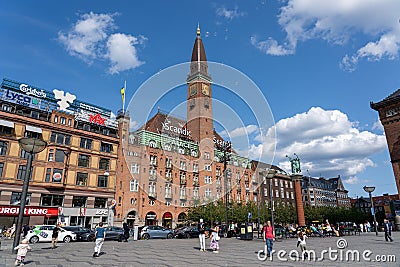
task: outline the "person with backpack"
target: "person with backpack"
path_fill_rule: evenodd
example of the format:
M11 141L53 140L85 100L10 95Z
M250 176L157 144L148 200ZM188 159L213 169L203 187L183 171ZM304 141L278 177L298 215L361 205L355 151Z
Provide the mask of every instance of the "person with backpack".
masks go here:
M206 250L205 247L205 226L203 220L204 219L200 219L200 221L198 225L199 236L200 244L200 251L204 251Z
M263 228L263 237L265 244L265 248L264 252L266 252L268 258L269 257L270 257L273 246L273 242L275 241L275 234L274 227L272 226L270 221L267 221L265 226Z

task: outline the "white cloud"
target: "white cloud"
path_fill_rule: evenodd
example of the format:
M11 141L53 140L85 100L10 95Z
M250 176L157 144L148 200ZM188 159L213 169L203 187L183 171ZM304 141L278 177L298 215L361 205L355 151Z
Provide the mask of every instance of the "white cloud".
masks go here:
M131 69L138 67L144 63L139 60L137 55L137 51L134 45L139 44L138 38L133 36L119 33L115 34L112 34L109 38L107 42L108 54L105 56L111 61L111 66L108 71L112 74Z
M263 139L259 136L256 140L264 142L257 146L253 145L250 154L255 155L261 151L266 155L273 152L271 142L275 136L274 132L276 131L277 142L276 153L276 160L279 166L288 171L290 170L290 164L285 156L286 155L298 154L301 159L303 173L308 169L313 175L322 175L328 177L333 177L339 175L344 176L353 176L363 171L368 167L375 167L375 163L368 157L382 150L386 147L385 135L379 135L366 131L361 131L356 128L357 124L352 122L348 119L347 115L338 110L325 110L319 107L313 107L309 111L278 121L275 126L269 129L266 135Z
M353 185L355 184L359 184L360 182L359 178L356 176L352 176L348 178L343 180L344 182L345 183Z
M114 16L117 14L96 14L91 12L86 14L81 15L77 22L73 24L70 30L66 33L61 31L58 34L58 40L62 43L69 54L80 58L86 62L91 63L95 60L108 60L110 63L109 72L113 74L132 69L141 65L145 62L140 61L138 57L135 45L142 44L147 40L144 36L135 37L131 35L119 33L112 33L117 28L114 22Z
M227 130L222 131L220 134L222 136L233 138L244 136L247 136L259 130L259 128L255 125L247 125L247 126L236 128L233 130L228 132Z
M352 55L345 55L340 64L341 68L348 71L354 71L359 60L365 58L370 61L376 61L386 58L392 60L399 57L400 43L400 34L399 19L400 1L396 0L341 0L331 1L309 0L288 0L280 11L278 22L287 35L285 41L280 44L274 39L270 37L263 41L258 41L254 36L251 40L253 45L265 53L272 55L283 55L294 54L298 43L313 39L321 39L337 45L343 45L358 34L362 34L368 40L359 47L357 51Z
M86 60L91 60L96 58L99 56L100 42L106 40L109 31L115 27L114 22L113 15L105 14L96 14L90 11L90 13L81 15L81 18L73 25L71 30L66 33L60 32L58 34L59 41L64 45L66 49L71 55L78 56Z
M232 19L245 16L247 14L244 12L239 12L238 7L234 7L236 8L230 10L225 7L219 7L221 8L217 8L216 11L217 16L224 17L225 19L232 20Z
M372 126L372 130L378 130L382 132L384 132L384 128L380 120L379 120L375 122L374 122Z

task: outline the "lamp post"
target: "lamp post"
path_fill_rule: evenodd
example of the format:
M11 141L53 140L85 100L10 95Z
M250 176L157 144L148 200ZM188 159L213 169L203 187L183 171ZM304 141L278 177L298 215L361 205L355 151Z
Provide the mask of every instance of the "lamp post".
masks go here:
M377 223L376 218L374 207L374 205L372 197L372 193L375 189L375 187L373 186L364 186L363 188L365 192L369 193L369 195L371 203L371 210L373 215L375 228L376 235L378 235L378 227Z
M228 231L229 225L228 219L229 207L229 197L228 184L228 180L227 182L228 176L227 163L230 159L230 155L228 154L230 150L231 146L231 143L229 142L226 143L228 144L222 147L223 151L223 155L222 159L224 164L223 167L224 180L225 194L225 219L226 225L225 232L227 235Z
M271 224L273 228L274 226L274 202L273 197L272 182L274 175L275 177L276 171L277 170L270 169L268 172L267 177L265 178L269 179L269 189L270 197L271 215Z
M276 170L272 169L268 169L268 171L258 173L263 176L265 175L265 179L268 180L269 180L269 185L268 183L269 190L268 190L270 198L271 218L271 225L275 226L274 225L274 212L273 197L272 184L272 180L276 173ZM258 197L258 201L257 205L258 211L258 238L261 238L262 232L260 228L261 223L260 218L260 204L261 192L259 192ZM260 186L259 184L259 188L260 190Z
M23 184L22 190L19 210L18 217L14 239L13 243L12 252L14 254L18 253L14 248L19 245L22 227L23 218L25 209L26 198L28 193L29 181L31 174L33 155L39 153L45 149L47 145L47 142L40 139L24 137L18 140L20 146L23 150L27 152L28 156L27 161L27 166Z

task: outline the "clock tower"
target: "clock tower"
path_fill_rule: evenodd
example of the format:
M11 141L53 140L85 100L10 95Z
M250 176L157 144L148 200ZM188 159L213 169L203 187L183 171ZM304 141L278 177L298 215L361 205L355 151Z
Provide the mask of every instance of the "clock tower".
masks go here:
M213 154L214 145L213 142L213 132L212 101L212 92L211 88L212 80L208 73L208 67L205 50L200 35L200 29L198 26L197 30L197 34L193 48L190 66L190 72L187 78L188 89L187 102L187 127L191 132L191 136L193 140L204 144L203 148L207 148Z
M371 102L370 105L372 109L376 110L379 114L379 118L384 128L387 142L392 165L396 183L398 194L400 194L400 88L398 90L386 98L379 102L375 103Z

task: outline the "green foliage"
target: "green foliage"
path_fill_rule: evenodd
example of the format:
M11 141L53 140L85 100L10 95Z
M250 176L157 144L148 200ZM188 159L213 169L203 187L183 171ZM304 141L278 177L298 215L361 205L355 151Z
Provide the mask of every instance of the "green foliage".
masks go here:
M355 208L350 208L350 209L342 207L315 207L305 206L304 208L306 221L308 225L313 221L318 221L322 223L327 219L328 219L330 223L345 222L354 222L359 223L364 222L370 218L369 214L366 214Z

